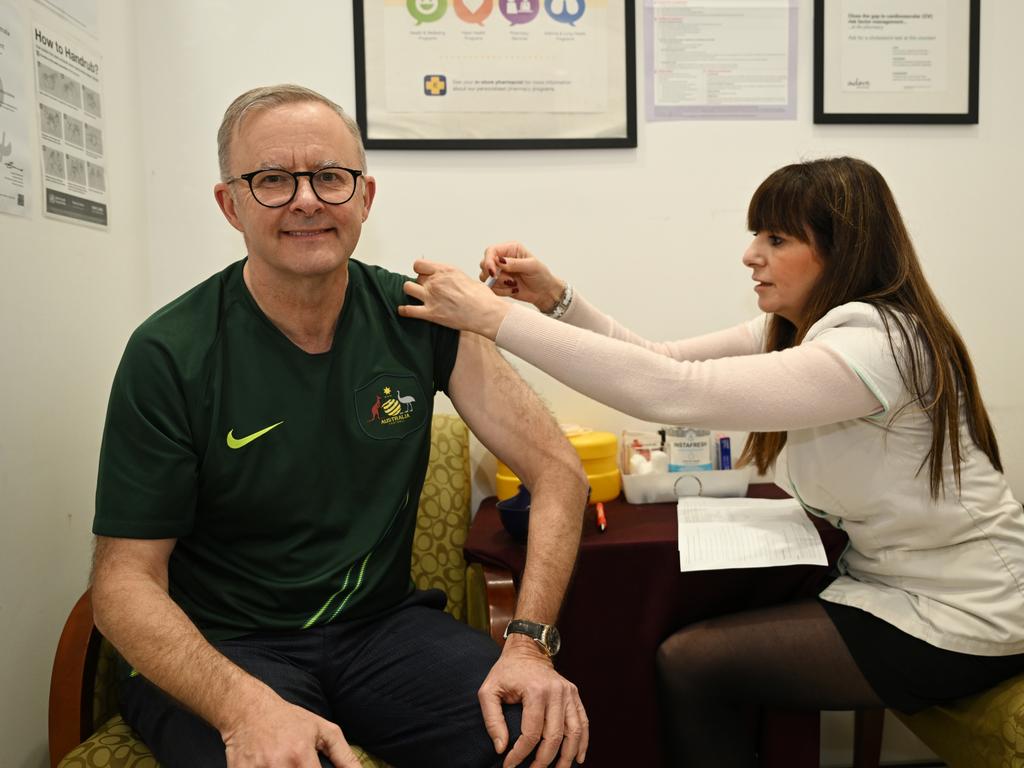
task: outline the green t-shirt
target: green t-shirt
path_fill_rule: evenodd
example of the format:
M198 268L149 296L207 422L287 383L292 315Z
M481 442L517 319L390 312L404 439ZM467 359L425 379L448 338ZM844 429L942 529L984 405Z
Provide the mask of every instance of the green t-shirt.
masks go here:
M263 629L295 629L381 613L411 593L409 566L417 506L428 459L434 391L446 391L457 353L458 333L424 322L399 317L395 306L409 301L402 291L403 276L351 260L347 292L331 352L308 355L287 339L259 309L242 280L243 260L207 280L148 318L130 338L112 387L100 458L94 533L115 538L178 538L169 563L170 595L209 639L221 639Z

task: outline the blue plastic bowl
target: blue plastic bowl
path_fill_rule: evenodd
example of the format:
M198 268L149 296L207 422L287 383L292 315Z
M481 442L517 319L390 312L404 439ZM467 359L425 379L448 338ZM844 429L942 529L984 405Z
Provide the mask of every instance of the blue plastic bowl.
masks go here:
M530 492L520 483L516 496L497 502L497 506L501 522L506 531L512 538L521 543L525 543L527 539L531 499Z

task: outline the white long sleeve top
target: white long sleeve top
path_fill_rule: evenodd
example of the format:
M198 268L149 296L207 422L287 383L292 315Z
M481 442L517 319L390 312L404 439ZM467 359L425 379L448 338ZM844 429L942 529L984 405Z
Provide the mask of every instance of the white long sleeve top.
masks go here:
M717 429L788 432L785 476L776 479L809 510L847 532L851 543L838 563L842 575L823 592L821 598L866 610L916 637L951 651L997 656L1024 652L1024 513L1001 475L961 426L961 491L954 488L949 460L945 494L932 500L927 469L918 471L931 442L931 425L902 381L880 314L869 304L851 303L835 308L811 328L800 345L780 352L763 352L766 315L730 329L682 341L655 343L642 339L596 309L577 293L561 323L514 304L497 333L498 345L542 369L569 386L612 407L644 420ZM894 337L897 353L904 354L899 336Z

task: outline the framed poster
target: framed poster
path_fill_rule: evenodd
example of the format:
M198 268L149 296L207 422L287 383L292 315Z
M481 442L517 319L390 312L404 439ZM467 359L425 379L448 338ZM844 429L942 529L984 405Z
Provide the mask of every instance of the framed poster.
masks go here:
M815 0L814 35L814 123L978 123L978 108L980 0Z
M356 115L367 149L508 149L636 147L634 0L354 0Z

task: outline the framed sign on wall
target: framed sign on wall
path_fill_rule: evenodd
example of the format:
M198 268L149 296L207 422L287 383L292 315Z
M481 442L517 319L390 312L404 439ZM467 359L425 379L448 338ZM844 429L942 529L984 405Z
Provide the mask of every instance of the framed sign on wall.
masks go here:
M814 33L814 123L978 123L980 0L815 0Z
M353 0L357 118L368 149L500 149L636 147L634 0Z

